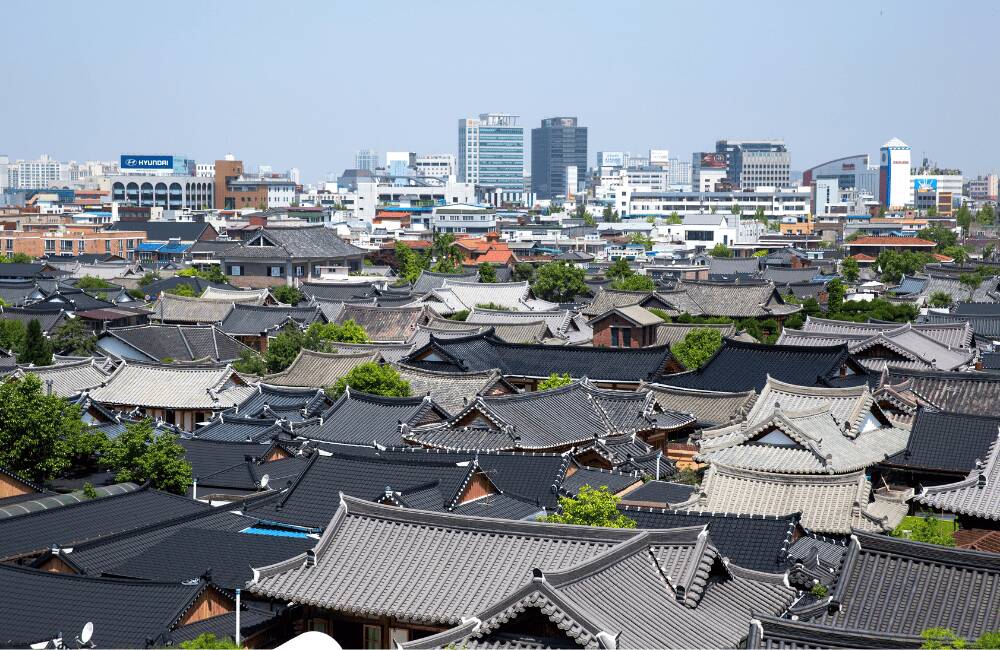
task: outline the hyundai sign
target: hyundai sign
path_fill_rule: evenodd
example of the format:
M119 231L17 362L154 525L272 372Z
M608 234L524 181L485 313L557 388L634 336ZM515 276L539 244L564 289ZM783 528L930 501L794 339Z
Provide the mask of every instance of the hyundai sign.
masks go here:
M120 160L120 169L125 170L173 170L173 156L153 156L131 155L121 155Z

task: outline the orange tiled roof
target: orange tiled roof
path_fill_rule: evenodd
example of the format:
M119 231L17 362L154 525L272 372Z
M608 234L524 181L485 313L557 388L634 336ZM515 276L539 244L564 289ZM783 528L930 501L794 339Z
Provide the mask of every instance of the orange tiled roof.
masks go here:
M921 238L915 237L875 236L863 236L845 244L848 247L873 246L920 247L934 247L936 243Z
M945 255L934 253L931 255L939 262L954 262L954 258Z
M851 256L850 257L854 259L858 262L868 263L876 261L876 258L862 253L858 253Z

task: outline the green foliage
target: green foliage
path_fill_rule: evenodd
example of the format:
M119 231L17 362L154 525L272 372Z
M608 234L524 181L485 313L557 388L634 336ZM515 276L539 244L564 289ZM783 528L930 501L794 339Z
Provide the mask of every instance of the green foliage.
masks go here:
M101 465L115 472L117 481L129 481L142 484L148 481L153 488L182 495L192 483L192 468L184 458L185 450L177 443L176 436L168 432L156 432L151 420L147 418L139 422L125 424L125 430L109 443L101 459Z
M289 323L279 332L277 336L270 340L264 358L268 373L277 373L287 368L296 358L303 346L305 336L296 325Z
M955 527L952 522L939 520L934 517L906 516L891 533L892 536L909 539L915 541L946 546L955 546L954 533Z
M962 228L963 232L967 233L972 221L973 216L968 205L963 203L963 204L955 214L955 218L958 225Z
M774 319L768 319L763 321L759 321L751 318L738 322L738 328L742 330L760 342L766 344L773 344L780 333L780 324Z
M805 315L814 317L819 315L822 311L821 307L816 297L810 297L802 302L803 307L802 311Z
M18 320L0 320L0 349L10 351L19 352L23 346L26 334L26 328L23 322Z
M98 497L96 490L90 481L84 483L82 491L85 498L90 499L94 499Z
M82 290L89 290L114 288L115 285L101 278L89 275L85 275L76 282L76 287Z
M754 219L759 222L767 224L768 220L763 207L756 207L754 214Z
M846 281L851 284L856 283L860 275L860 268L856 259L852 257L846 257L841 264L841 274Z
M536 296L545 300L558 303L571 301L578 295L586 294L588 290L584 280L585 274L584 270L563 262L551 262L541 266L535 273L532 288Z
M977 211L976 218L977 223L984 225L992 225L994 221L995 216L993 207L989 205L985 205Z
M713 257L726 258L731 258L733 255L732 251L724 244L720 242L716 244L713 248L710 253Z
M426 268L426 260L423 256L416 253L409 247L400 241L396 241L394 249L395 254L398 264L398 272L401 277L411 284L420 276L421 271Z
M198 297L195 288L190 284L186 283L180 283L164 291L174 295L185 297Z
M877 257L877 267L881 269L881 280L888 284L897 284L904 275L912 275L922 270L925 265L935 261L929 253L910 251L897 251L885 250Z
M720 316L693 316L686 311L675 318L673 322L685 324L729 324L734 322L731 318Z
M296 305L306 299L298 288L286 285L282 285L271 289L271 293L278 302L289 305Z
M11 379L0 384L0 465L35 481L40 481L56 477L73 467L75 461L83 461L86 454L99 452L105 435L84 425L78 408L56 395L47 395L42 383L37 375L29 374L20 379Z
M957 245L957 234L952 230L940 225L933 225L918 231L917 236L923 239L935 242L938 251L945 247Z
M620 221L619 213L610 206L606 206L602 212L602 218L604 222L609 223L615 223Z
M612 283L612 288L617 290L628 291L654 291L656 285L651 277L644 275L635 274L625 278L617 280Z
M654 241L649 237L640 233L634 233L629 237L629 242L633 244L637 244L641 245L648 251L652 249Z
M267 366L265 361L259 354L252 350L248 349L241 350L239 359L233 363L233 367L236 371L244 374L261 376L267 373Z
M835 278L827 284L827 292L828 296L827 305L828 311L835 312L841 311L844 301L846 290L843 284L838 278Z
M520 282L527 281L531 282L533 280L535 269L529 262L516 263L512 276L512 280Z
M896 304L880 299L869 301L845 301L840 311L828 311L824 317L837 320L843 320L857 322L866 322L870 319L903 323L911 321L917 317L918 311L917 307L910 303Z
M671 318L669 314L664 310L660 308L652 307L648 307L647 310L654 314L662 320L667 323L671 322Z
M615 280L621 280L635 275L635 273L625 259L617 259L609 266L605 274L608 279Z
M471 310L464 309L451 314L448 318L455 321L459 321L464 322L468 317Z
M674 356L689 370L697 369L716 353L722 344L722 335L718 329L710 328L699 328L690 331L682 340L672 345L671 350Z
M982 281L982 277L978 274L970 273L963 273L958 277L960 285L968 291L968 296L971 301L974 291L978 288Z
M801 329L805 321L805 317L802 312L798 312L787 317L783 324L783 328L796 329Z
M548 515L539 519L544 522L616 528L636 528L636 522L622 514L618 509L618 505L621 499L605 486L595 489L588 485L583 485L576 497L559 496L559 506L560 512Z
M675 211L668 216L666 223L669 225L679 225L683 223L683 220L679 214Z
M455 244L455 236L451 233L435 233L433 240L433 244L430 251L434 264L431 270L437 273L459 273L462 269L462 256L459 250Z
M146 272L138 282L138 287L145 287L160 279L160 274L157 272Z
M474 306L478 309L496 311L509 312L513 310L500 304L493 302L488 302L484 303L478 303Z
M572 379L568 373L559 374L554 372L545 379L538 383L538 390L543 391L561 387L572 383Z
M344 343L368 343L370 340L365 330L353 320L347 320L343 324L314 322L307 329L301 346L311 350L322 351L327 351L331 348L329 344L337 342Z
M954 302L951 295L944 291L934 291L929 298L928 303L931 307L938 308L947 308Z
M731 207L730 210L731 214L737 215L741 215L742 214L742 210L738 204L734 203Z
M229 278L221 271L221 265L211 265L203 270L192 267L183 270L177 273L178 276L187 277L198 277L210 282L223 284L228 282Z
M0 264L7 263L29 263L33 262L33 258L27 254L18 252L11 255L0 257Z
M959 245L952 246L947 246L940 249L940 254L950 257L958 264L961 265L967 263L970 258L968 251L963 247Z
M825 598L828 594L829 590L826 586L816 582L810 590L810 593L815 597L820 599Z
M593 215L588 212L584 211L581 217L585 226L593 227L597 224L593 216Z
M672 480L672 482L688 485L699 485L701 482L701 475L699 470L688 467L679 470Z
M963 649L969 647L966 639L959 637L953 630L946 628L937 627L925 629L921 632L921 636L924 640L920 648L933 650L956 649Z
M179 647L184 649L199 650L214 650L218 649L225 650L242 648L232 638L228 637L219 638L213 633L204 633L192 639L180 642Z
M765 249L764 250L760 250L756 251L752 254L752 257L754 257L758 258L765 257L769 255L769 251Z
M975 645L976 648L985 649L1000 649L1000 631L993 631L981 634L977 639Z
M90 356L95 352L97 339L90 328L79 318L72 318L66 320L53 331L51 340L52 348L62 354L77 356Z
M28 325L25 337L17 358L19 364L32 364L36 366L47 366L52 364L52 346L43 334L38 319L32 319Z
M127 290L128 295L137 300L144 301L147 295L140 289L134 288Z
M497 278L496 271L494 265L488 262L479 263L478 269L479 279L481 283L496 283L498 279Z
M334 397L339 397L349 385L351 389L371 394L392 397L405 397L411 395L411 389L409 383L403 379L393 367L372 362L368 362L356 366L332 386L326 389L328 394Z

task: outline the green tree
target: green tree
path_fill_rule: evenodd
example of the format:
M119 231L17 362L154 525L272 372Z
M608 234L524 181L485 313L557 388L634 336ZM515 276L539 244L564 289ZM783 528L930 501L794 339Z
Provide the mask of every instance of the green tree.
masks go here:
M973 216L968 205L963 203L956 213L955 216L957 224L962 228L963 232L967 234L972 222Z
M0 384L0 465L35 481L41 481L57 477L72 467L74 460L87 450L99 451L104 435L86 426L81 419L79 408L56 395L47 395L39 376L29 373L26 377L10 379Z
M769 251L765 249L764 250L760 250L756 251L752 254L752 257L760 258L762 257L766 257L769 255Z
M222 284L228 283L229 278L222 272L221 265L211 265L204 269L199 269L192 267L180 271L175 275L183 277L197 277L205 280L211 282Z
M929 298L928 303L931 307L938 308L948 308L954 301L949 293L942 291L934 291Z
M351 389L371 394L392 397L405 397L411 394L410 384L400 376L398 372L391 365L382 365L372 362L367 362L354 367L344 376L337 380L334 386L326 388L327 393L334 397L339 397L349 385Z
M0 257L0 263L29 263L33 262L33 258L25 253L17 252L19 253L9 254L4 257Z
M609 223L613 223L620 222L620 218L618 212L610 206L606 206L603 210L602 214L602 218L604 222Z
M626 260L622 258L619 258L610 265L605 273L606 277L612 280L621 280L630 277L635 274Z
M296 305L306 299L303 294L298 288L287 285L282 285L271 289L271 293L278 302L289 305Z
M839 312L843 306L846 292L844 285L838 278L833 278L827 285L827 308L829 312Z
M891 536L909 539L915 541L945 546L956 546L953 534L953 525L932 516L926 517L911 516L906 518L891 532Z
M671 345L671 351L674 357L684 365L686 369L693 370L699 368L718 351L722 344L722 336L720 330L713 328L698 328L692 330L680 341Z
M492 263L484 262L478 265L479 282L484 283L496 283L498 280L496 273L496 269Z
M759 222L764 223L769 223L763 207L756 207L754 214L754 219Z
M711 251L710 255L714 257L725 258L729 258L733 257L732 251L724 244L720 242L716 244Z
M740 206L735 203L731 206L730 210L731 214L737 215L741 215L742 214L742 210Z
M941 250L942 248L956 245L957 241L957 234L952 230L940 225L934 225L918 231L917 236L928 241L932 241L937 244L937 250Z
M572 383L572 379L568 373L559 374L554 372L545 379L538 383L538 390L543 391L561 387Z
M115 285L101 278L89 275L85 275L76 282L76 287L82 290L108 289L114 287Z
M244 374L261 376L267 373L267 365L262 356L250 349L245 349L241 351L239 359L233 363L233 367L236 371Z
M47 366L52 364L52 348L50 343L43 335L39 321L33 318L28 325L24 341L18 356L18 363L23 364L32 364L36 366Z
M683 223L682 217L675 211L667 217L666 223L670 225L679 225Z
M466 321L470 313L470 309L463 309L448 316L447 318L451 320L463 322Z
M596 221L591 213L585 211L581 217L585 225L590 227L594 227L596 225Z
M912 275L922 270L926 264L933 262L934 258L929 253L910 251L898 251L886 250L879 254L876 264L881 270L881 280L888 284L897 284L904 275Z
M660 308L653 307L649 307L646 309L665 322L670 323L672 319L668 313L664 310Z
M570 302L578 295L586 294L588 290L584 281L585 275L584 270L563 262L551 262L543 265L536 271L532 288L535 294L542 299L554 302Z
M137 300L144 301L146 297L145 293L142 289L134 288L127 290L128 295Z
M313 350L322 351L330 349L329 343L368 343L370 340L364 328L351 319L341 323L322 323L314 322L307 329L301 346Z
M295 359L303 347L305 337L299 327L290 323L283 327L276 337L269 341L268 347L264 357L268 373L277 373L287 368Z
M22 349L26 335L26 329L23 321L6 319L0 321L0 350L11 351L17 353Z
M155 272L147 272L139 279L138 284L139 287L145 287L151 284L156 281L160 280L160 273L153 271Z
M508 307L498 303L492 302L486 302L484 303L478 303L475 305L475 309L508 312L514 311Z
M636 522L623 514L618 509L621 498L610 491L607 486L602 486L597 490L588 485L583 485L576 497L559 496L559 512L551 514L541 518L544 522L616 528L636 528Z
M805 314L807 316L815 317L821 315L822 309L816 297L809 297L803 301L803 308L801 313Z
M994 220L994 211L991 205L986 205L979 209L976 214L976 221L981 225L992 225Z
M190 283L180 283L166 290L164 292L183 297L198 297L195 289Z
M66 320L53 331L51 340L52 348L62 354L77 356L90 356L95 352L97 339L92 330L79 318L71 318Z
M847 282L852 284L856 283L860 275L860 268L856 259L852 257L846 257L841 264L841 274Z
M972 300L974 292L980 286L982 279L980 275L971 273L962 273L959 277L959 284L968 291L968 299Z
M512 279L519 282L527 281L531 282L533 280L535 269L530 263L524 262L515 264Z
M459 273L462 269L462 256L458 248L455 244L455 235L451 233L435 233L431 250L431 254L434 260L434 264L431 270L437 273Z
M612 283L612 287L617 290L628 291L654 291L656 285L651 277L644 275L635 274L626 278L617 280Z
M654 244L653 240L649 237L641 233L633 233L629 238L629 243L642 245L647 251L651 250Z
M230 637L218 637L213 633L204 633L192 639L180 642L179 647L184 649L197 650L222 650L237 649L243 647L238 644Z
M398 271L399 275L411 284L415 282L425 267L423 256L419 255L401 241L396 241L394 249L395 254L398 265Z
M192 468L184 458L185 450L177 443L176 436L166 431L156 431L151 420L147 418L141 421L126 424L125 430L109 443L101 459L101 465L115 472L117 481L128 481L142 484L148 481L153 488L182 495L192 483Z

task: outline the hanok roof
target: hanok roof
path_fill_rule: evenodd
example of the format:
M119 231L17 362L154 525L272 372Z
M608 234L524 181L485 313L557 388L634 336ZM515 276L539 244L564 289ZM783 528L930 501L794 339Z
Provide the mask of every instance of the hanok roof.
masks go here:
M886 464L921 471L933 471L963 475L976 469L976 461L987 458L991 446L1000 434L1000 418L980 415L940 412L922 408L917 410L906 449L886 459Z
M42 367L22 366L15 371L15 376L23 377L28 374L36 374L42 382L43 390L47 390L50 385L53 394L66 398L70 398L99 386L108 379L110 373L104 369L103 364L98 364L93 358L84 360Z
M153 308L152 318L165 323L176 323L205 324L222 322L237 303L256 305L262 304L261 299L256 295L247 297L246 299L214 300L197 297L179 296L167 293L162 293L157 300Z
M204 477L245 462L263 457L271 448L271 444L264 444L241 442L227 442L195 438L179 438L178 443L184 450L184 458L191 465L193 476L199 478Z
M413 348L411 343L394 343L390 342L376 343L355 343L327 342L326 347L331 352L348 355L366 353L375 353L378 359L387 363L396 363L408 355Z
M548 339L549 331L545 322L540 320L518 323L492 325L469 323L434 317L427 325L420 325L410 341L413 350L429 344L432 335L439 338L460 337L490 332L505 342L526 344L548 342L555 344L565 343L564 339Z
M247 398L253 389L244 385L238 374L230 366L218 367L174 366L151 365L134 362L123 362L106 381L105 385L94 389L90 395L95 401L107 404L159 408L195 410L219 410L233 407Z
M49 548L54 544L60 547L70 547L82 542L133 529L211 508L211 506L183 497L145 488L102 498L85 500L49 510L34 511L26 514L0 519L0 558L9 558L38 553Z
M209 360L213 362L226 362L238 360L242 351L250 349L214 325L149 325L106 329L101 335L100 339L115 339L128 346L151 362L157 362L168 358L177 361Z
M737 392L711 391L676 387L654 383L641 385L637 390L648 390L663 410L670 410L692 414L696 419L699 426L706 427L722 425L743 419L752 406L756 398L756 392L752 390Z
M290 321L301 327L306 327L314 322L324 322L325 318L319 308L315 306L299 307L275 306L262 306L247 304L236 304L218 327L227 334L235 336L258 336L268 332L274 331Z
M245 417L263 417L267 414L276 415L294 421L314 416L326 409L331 403L323 389L276 386L261 382L255 385L255 392L243 402L236 406L233 413Z
M335 231L324 226L306 226L308 227L265 228L243 245L220 252L219 257L227 260L244 259L325 259L363 256L364 251L342 240Z
M372 285L365 283L302 283L299 288L306 296L320 300L339 302L356 302L360 300L371 298Z
M451 313L463 310L471 310L478 305L495 304L513 311L528 311L554 309L557 305L543 301L532 301L529 282L491 283L465 282L447 279L441 288L433 290L419 300L439 313Z
M897 650L904 648L921 648L925 642L924 637L887 634L877 634L867 631L843 631L806 623L802 621L758 615L751 623L745 647L749 650L759 650L774 648L780 648L788 650L805 650L813 648L845 649L868 648L881 648Z
M385 614L404 621L458 625L464 616L483 611L507 595L519 594L534 569L554 578L576 599L591 593L609 594L610 580L619 585L627 580L630 593L637 593L643 605L607 603L596 611L624 618L625 612L656 611L656 620L626 627L635 646L662 645L666 629L695 630L676 644L685 647L705 645L705 629L714 626L689 619L701 603L728 602L732 617L747 619L751 593L770 611L780 610L791 597L789 589L734 579L723 586L709 585L708 573L718 556L698 529L647 532L460 517L374 505L346 497L314 551L256 571L259 577L247 589L264 596L321 606L332 610L364 616ZM704 615L715 620L714 630L730 627L720 623L720 612L715 606L704 608ZM580 571L559 576L558 569L578 567ZM360 570L368 577L361 586L354 578ZM645 641L650 634L657 636L659 643ZM613 548L621 548L622 553L605 554ZM655 566L640 558L654 558ZM674 581L664 585L664 574ZM651 611L649 601L658 603Z
M660 322L657 327L655 345L671 345L681 341L691 332L697 329L708 329L717 330L723 338L729 337L734 335L736 331L735 325L729 324L692 324L670 323Z
M928 325L958 323L965 324L971 329L976 339L990 342L1000 338L1000 315L984 314L980 315L970 314L941 314L932 311L919 317L921 324L930 324Z
M400 376L410 384L412 395L431 395L435 402L451 414L456 414L478 395L491 394L509 394L517 391L502 379L500 372L496 370L489 370L473 373L460 373L440 372L422 369L402 364L396 366Z
M938 510L981 519L1000 520L1000 453L1000 438L993 441L986 457L978 462L965 479L949 484L925 488L916 499L921 503Z
M178 286L184 284L189 285L193 290L196 295L201 295L210 287L232 290L236 288L229 284L212 282L196 276L174 276L154 281L143 287L138 287L148 296L157 296ZM234 246L237 242L228 242L229 246Z
M871 337L880 334L889 335L903 328L907 324L878 322L860 323L817 318L808 315L801 329L802 332L830 334L832 338L850 339ZM950 348L970 348L972 341L972 328L961 322L952 321L947 323L923 324L910 324L908 329L932 338L938 343Z
M15 280L0 279L0 298L8 305L20 306L27 302L39 299L45 296L34 279L25 280L13 279Z
M401 444L401 425L414 426L442 421L448 414L434 403L430 396L416 397L383 397L352 390L348 387L331 407L312 420L295 429L296 436L319 441L343 444L395 446Z
M915 237L885 236L863 236L856 239L845 242L844 246L848 249L858 247L878 247L901 248L932 248L936 245L935 242Z
M19 320L27 326L31 320L38 320L44 334L49 334L67 319L67 313L63 310L46 310L12 307L0 307L0 320Z
M377 362L380 358L377 352L365 352L354 354L322 353L303 348L289 367L278 373L265 376L262 381L271 385L323 388L330 386L356 366L369 362Z
M801 511L803 527L823 533L847 534L854 528L882 532L893 528L867 511L871 488L864 471L834 475L814 475L782 474L730 468L713 462L706 472L702 485L702 494L694 508L708 511L768 515L785 515Z
M990 315L1000 317L1000 303L994 302L974 302L962 301L954 304L954 313L958 315Z
M220 414L209 423L195 430L193 435L199 439L233 442L240 442L249 441L257 443L267 442L285 433L286 429L272 417L259 418L230 415L225 412Z
M672 358L668 345L635 349L619 348L596 348L575 346L524 345L506 343L489 334L447 339L433 337L428 345L415 351L404 361L408 364L433 369L475 372L497 368L506 376L546 378L554 371L567 373L574 378L588 377L596 381L638 382L650 378L663 370Z
M334 322L341 324L351 319L363 328L371 341L382 342L404 342L409 340L414 334L418 325L426 323L429 317L427 310L424 306L408 307L374 307L370 306L345 304Z
M532 580L484 610L468 612L461 624L450 630L404 644L403 648L429 648L459 645L470 647L505 647L514 642L520 647L651 648L738 647L748 632L740 626L749 623L751 608L779 612L790 600L794 592L774 577L724 564L705 530L683 529L647 531L577 566L554 571L535 570Z
M993 373L918 371L891 368L884 382L896 390L913 394L919 402L939 410L975 415L993 412L1000 398L1000 376Z
M537 310L529 312L507 312L475 308L470 311L465 322L498 326L505 324L514 324L542 320L546 322L549 330L549 336L557 338L565 338L569 343L574 344L589 341L592 337L592 330L584 317L574 317L574 313L568 310Z
M412 290L416 295L421 295L444 286L445 282L449 280L456 280L474 282L478 280L478 270L469 271L456 274L436 273L426 270L422 270L419 276L413 285Z
M681 504L687 502L698 489L696 485L683 484L657 480L651 480L626 494L622 505L639 506L657 506L665 508L672 504ZM658 526L646 526L650 527L660 527Z
M5 607L3 640L12 647L27 647L31 644L47 642L61 636L67 641L88 623L93 623L94 631L93 642L103 647L145 647L150 641L177 627L183 616L205 590L214 588L201 581L192 583L140 581L60 574L0 564L0 589L9 594L18 594ZM221 598L229 600L229 596L220 593Z
M830 387L802 386L783 382L768 376L765 384L745 420L751 425L770 416L778 408L784 412L799 412L813 410L819 408L827 408L844 431L855 436L861 432L870 416L874 414L882 424L888 422L875 402L872 392L867 384L848 387Z
M962 638L973 639L983 633L1000 629L1000 556L989 553L954 549L878 535L855 532L845 555L840 579L828 597L814 604L792 607L791 613L801 621L831 630L885 635L911 640L929 628L949 628Z
M179 239L183 242L192 242L202 239L205 234L217 234L214 227L210 224L202 222L178 221L119 221L110 225L107 230L137 230L146 232L147 241L168 241L172 239Z
M662 324L663 320L640 305L629 305L621 307L615 307L604 313L594 317L587 323L591 325L612 315L616 315L637 326L650 326Z
M852 359L846 345L804 348L799 346L753 344L724 338L723 344L713 357L697 370L677 374L661 376L658 381L667 385L708 390L728 390L733 391L762 390L769 376L790 384L809 386L837 381L842 367L847 370L846 383L860 383L868 379L867 371L858 363Z
M719 276L746 275L758 275L761 271L761 261L759 257L738 257L726 258L709 256L709 274ZM712 223L718 223L718 220L712 220Z
M693 315L720 316L735 318L786 316L802 310L801 305L786 304L784 300L773 284L690 281L678 282L674 290L657 293L657 296L669 304L668 312L679 313L685 312Z

